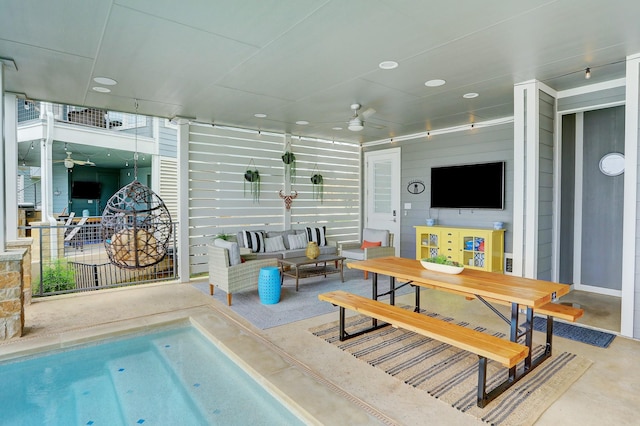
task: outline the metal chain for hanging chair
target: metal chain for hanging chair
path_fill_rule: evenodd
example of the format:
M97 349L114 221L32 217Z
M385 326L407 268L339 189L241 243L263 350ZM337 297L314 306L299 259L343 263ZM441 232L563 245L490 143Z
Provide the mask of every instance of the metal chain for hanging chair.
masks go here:
M161 262L168 252L168 245L172 230L172 223L170 213L161 198L150 189L137 180L137 100L136 102L136 143L134 159L134 181L117 191L108 201L103 213L101 222L106 251L111 262L120 267L128 269L136 269L151 266Z

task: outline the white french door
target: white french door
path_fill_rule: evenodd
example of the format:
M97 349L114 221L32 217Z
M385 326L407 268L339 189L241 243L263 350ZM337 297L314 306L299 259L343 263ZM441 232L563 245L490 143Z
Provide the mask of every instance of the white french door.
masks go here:
M401 151L399 147L385 150L365 152L365 215L364 222L366 227L376 229L386 229L394 234L394 244L397 257L400 252L400 173Z

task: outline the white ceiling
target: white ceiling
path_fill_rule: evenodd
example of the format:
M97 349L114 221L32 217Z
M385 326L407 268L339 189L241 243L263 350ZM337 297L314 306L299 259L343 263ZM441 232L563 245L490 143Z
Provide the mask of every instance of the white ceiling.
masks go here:
M536 78L558 91L625 76L625 56L640 52L640 2L628 0L549 1L449 0L263 0L205 1L201 0L31 1L0 0L0 57L14 59L18 70L5 69L6 91L24 94L31 99L133 112L138 99L138 113L168 118L181 115L202 122L336 140L366 142L513 115L513 84ZM377 110L360 133L346 130L352 102ZM111 77L119 83L107 94L95 92L93 77ZM382 70L377 65L388 59L400 63L396 70ZM445 86L430 88L423 85L428 79L446 79ZM478 98L464 100L463 93L478 92ZM592 79L584 80L584 69L592 68ZM267 118L254 118L254 113L267 113ZM310 125L296 125L297 120L308 120Z

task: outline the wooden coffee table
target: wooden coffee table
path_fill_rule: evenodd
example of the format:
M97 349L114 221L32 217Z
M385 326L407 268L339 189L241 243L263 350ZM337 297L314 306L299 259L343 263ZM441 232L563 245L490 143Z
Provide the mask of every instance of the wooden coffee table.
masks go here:
M344 282L343 267L345 258L337 255L321 255L314 259L310 259L306 257L298 257L283 259L278 259L278 264L281 274L281 286L286 276L296 279L296 291L298 291L299 279L315 276L325 276L332 274L340 273L342 282Z

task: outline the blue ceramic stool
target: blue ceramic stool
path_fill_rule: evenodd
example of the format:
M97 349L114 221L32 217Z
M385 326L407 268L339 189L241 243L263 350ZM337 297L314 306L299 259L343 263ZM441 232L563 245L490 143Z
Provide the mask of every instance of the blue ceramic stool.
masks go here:
M258 289L260 300L262 304L277 304L280 299L281 288L280 271L278 267L273 266L271 267L263 267L260 269L258 283Z

